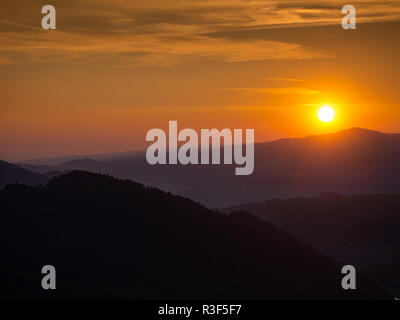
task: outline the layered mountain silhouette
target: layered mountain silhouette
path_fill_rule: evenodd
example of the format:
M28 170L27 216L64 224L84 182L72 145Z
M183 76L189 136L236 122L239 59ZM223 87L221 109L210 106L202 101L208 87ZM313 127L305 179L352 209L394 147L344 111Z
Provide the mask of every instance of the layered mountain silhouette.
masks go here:
M360 274L357 278L357 290L342 290L341 285L341 266L292 236L245 212L237 212L227 215L212 211L190 200L126 180L122 181L107 176L85 172L72 172L52 179L46 186L9 185L0 192L1 213L0 236L0 250L2 261L0 268L1 298L121 298L137 299L158 298L221 298L225 299L242 298L248 299L269 298L336 298L340 299L389 298L382 290L369 282ZM53 265L57 271L57 289L48 291L41 290L41 268L45 265Z
M330 257L344 264L351 264L385 287L396 295L400 297L400 234L398 228L400 224L400 194L394 195L361 195L343 196L336 194L324 194L318 197L312 198L278 199L225 209L226 212L245 210L264 220L272 223L279 228L288 232L311 245Z
M226 165L160 165L152 166L146 163L145 154L137 152L123 156L111 157L101 161L92 161L86 160L69 162L63 165L53 166L37 166L31 164L23 164L24 168L42 173L49 171L61 171L79 169L108 174L118 178L129 179L191 198L209 207L220 208L258 201L263 201L277 197L284 198L299 196L317 196L321 193L335 191L343 194L378 193L391 193L400 192L400 135L382 133L359 128L354 128L331 134L317 135L299 139L285 139L255 145L255 170L251 176L234 176L234 166Z
M36 185L45 184L47 181L46 177L38 173L35 173L10 163L5 162L0 160L0 189L1 189L8 184L19 183L29 185Z

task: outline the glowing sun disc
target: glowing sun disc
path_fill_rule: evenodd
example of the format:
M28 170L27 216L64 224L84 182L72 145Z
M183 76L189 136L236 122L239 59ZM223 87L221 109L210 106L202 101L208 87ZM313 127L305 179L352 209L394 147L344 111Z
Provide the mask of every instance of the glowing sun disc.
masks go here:
M332 121L335 115L335 113L333 109L331 107L327 106L324 106L320 108L318 112L318 117L321 121L325 122L329 122Z

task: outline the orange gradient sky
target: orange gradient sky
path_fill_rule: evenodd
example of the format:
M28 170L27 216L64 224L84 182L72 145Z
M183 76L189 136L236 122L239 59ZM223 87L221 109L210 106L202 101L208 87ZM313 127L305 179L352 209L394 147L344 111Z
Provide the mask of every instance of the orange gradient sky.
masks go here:
M341 6L349 3L341 1L251 1L208 0L92 1L85 0L52 1L57 11L57 30L41 30L41 7L46 3L34 0L3 1L0 6L0 159L14 161L41 157L125 151L146 148L145 133L156 126L167 130L169 120L178 120L179 128L254 128L257 142L286 137L297 137L334 131L355 126L390 132L400 132L399 86L400 64L398 57L400 50L400 1L350 1L357 8L357 30L341 29ZM324 104L331 105L337 114L331 123L323 123L317 119L317 109Z

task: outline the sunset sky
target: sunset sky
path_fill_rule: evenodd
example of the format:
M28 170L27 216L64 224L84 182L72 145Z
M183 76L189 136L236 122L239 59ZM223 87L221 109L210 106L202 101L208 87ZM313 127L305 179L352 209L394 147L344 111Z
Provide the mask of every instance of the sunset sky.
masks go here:
M400 61L400 1L327 1L148 0L144 1L114 0L66 0L62 1L0 0L0 159L13 161L52 156L114 152L146 148L145 134L152 128L168 128L168 120L178 120L179 128L254 128L257 142L286 137L297 137L334 131L355 126L388 132L400 132ZM47 4L53 4L57 11L57 30L44 31L41 27L41 7ZM351 3L357 10L357 30L342 30L341 7ZM337 114L332 122L324 123L317 119L318 108L326 104L332 106Z

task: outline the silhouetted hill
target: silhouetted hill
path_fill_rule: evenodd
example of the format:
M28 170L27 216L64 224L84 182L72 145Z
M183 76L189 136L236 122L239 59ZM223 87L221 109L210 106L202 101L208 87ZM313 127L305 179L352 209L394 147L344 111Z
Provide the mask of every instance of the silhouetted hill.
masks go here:
M97 167L101 167L101 162L91 159L75 159L68 161L59 165L53 166L55 165L40 165L21 163L17 163L17 165L28 170L29 170L43 174L46 174L50 172L63 172L73 170L88 170L95 171Z
M16 185L8 186L0 192L1 213L0 236L1 265L0 280L2 297L31 298L131 298L135 299L162 298L387 298L383 292L359 275L357 291L346 291L341 288L341 266L324 257L314 249L269 224L243 212L238 212L226 215L209 210L191 200L176 196L129 181L122 181L106 176L82 172L73 172L53 179L45 187L32 187ZM57 272L57 290L49 292L41 289L41 267L47 264L55 265Z
M343 196L336 194L324 194L316 198L300 198L281 200L277 199L264 202L235 207L224 210L227 212L239 210L245 210L264 220L269 222L303 240L327 255L343 264L352 264L371 278L381 283L400 296L400 235L399 231L400 219L400 195L361 195Z
M54 157L38 158L24 161L24 164L28 164L38 166L58 166L70 161L74 160L85 159L91 159L97 161L105 161L110 159L129 158L133 157L133 156L142 153L138 150L131 150L133 151L117 152L110 153L92 154L88 154L74 155L68 156Z
M94 166L98 165L99 162L91 159L75 159L77 160L72 160L62 164L61 166L64 168L74 168L78 167L83 169L84 168L90 168Z
M73 170L66 170L64 171L50 171L43 174L48 180L50 180L55 177L57 177L61 175L69 173L75 171Z
M5 185L9 184L18 183L29 185L36 185L43 184L47 182L46 178L40 174L32 172L28 170L6 162L0 160L0 189L2 189Z
M147 164L144 153L137 153L133 156L120 157L83 165L76 163L67 167L60 166L49 169L38 168L38 172L73 169L81 169L108 174L118 178L130 179L193 199L209 207L224 207L279 197L284 198L299 196L316 196L321 193L335 191L343 194L366 193L400 193L400 134L388 134L357 128L353 128L331 134L317 135L299 139L285 139L255 145L255 170L251 176L234 176L234 166L228 165L162 165L152 166ZM36 170L32 166L27 169Z

